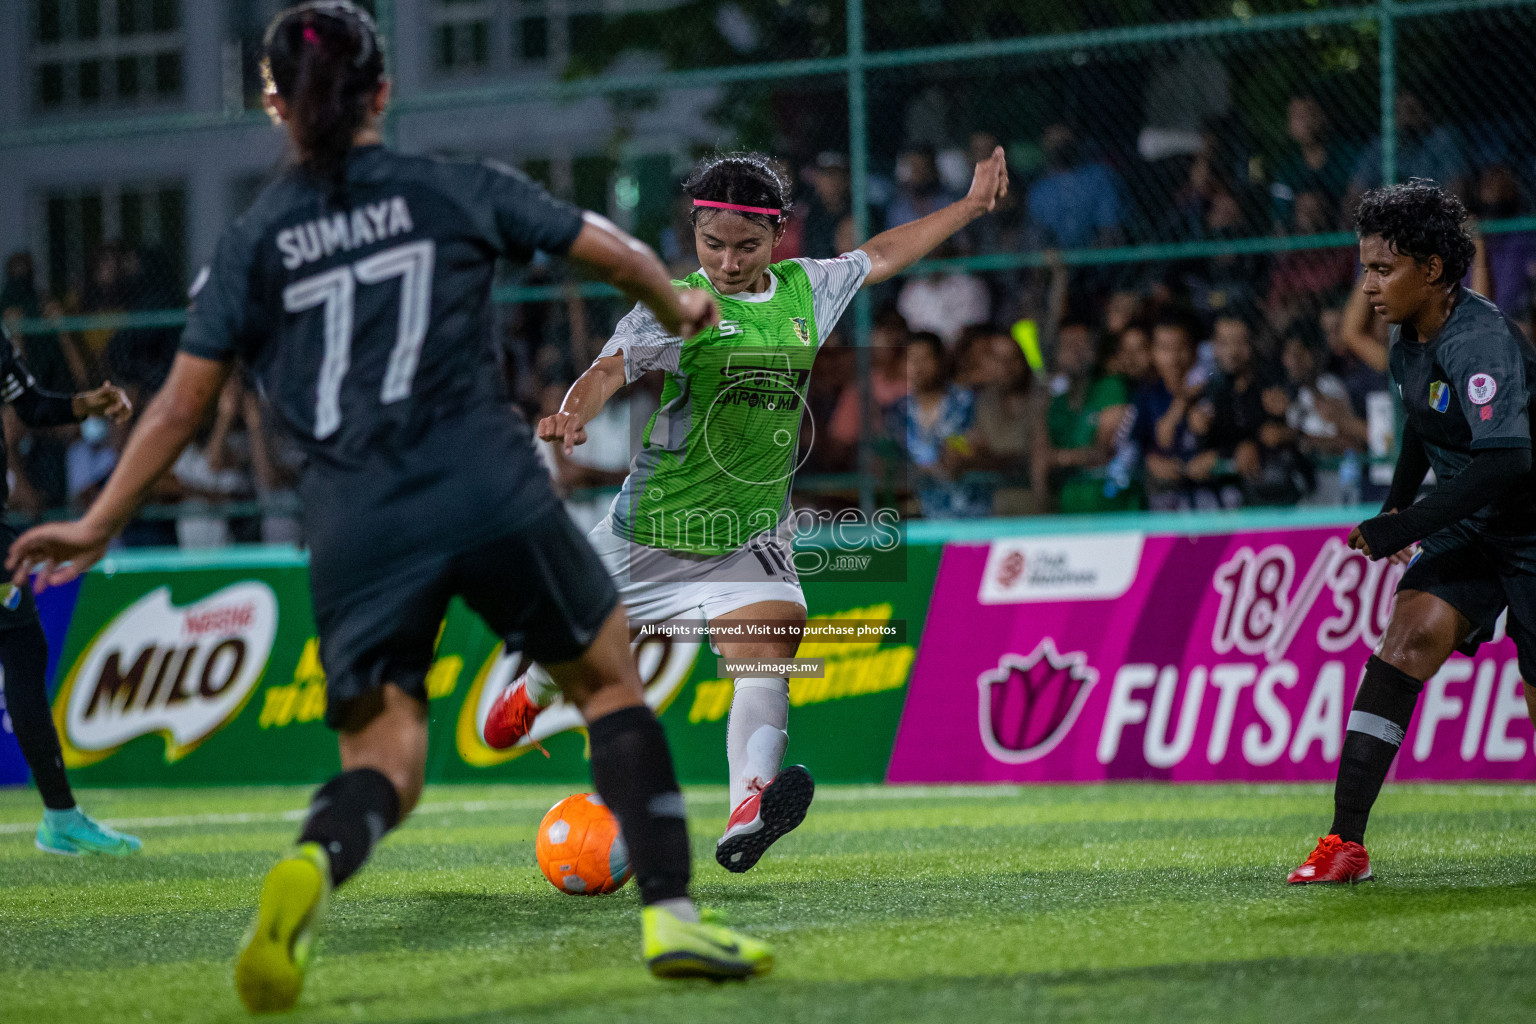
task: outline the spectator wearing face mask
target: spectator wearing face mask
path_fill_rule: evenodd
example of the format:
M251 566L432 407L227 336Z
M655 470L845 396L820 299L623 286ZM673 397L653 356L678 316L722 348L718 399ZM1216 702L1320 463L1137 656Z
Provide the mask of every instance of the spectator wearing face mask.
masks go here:
M103 417L91 417L81 422L79 430L81 436L68 447L66 457L66 471L70 505L81 508L93 500L101 484L109 477L117 462L117 451L111 440L111 426Z

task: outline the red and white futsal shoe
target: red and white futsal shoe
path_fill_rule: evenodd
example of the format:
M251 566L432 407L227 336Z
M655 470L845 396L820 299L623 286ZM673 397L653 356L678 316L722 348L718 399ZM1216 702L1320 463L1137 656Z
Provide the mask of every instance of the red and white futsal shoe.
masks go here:
M716 859L721 866L734 873L745 872L755 865L769 846L802 823L814 796L814 779L802 764L783 769L764 789L742 801L732 813L723 836L717 844Z
M1306 861L1290 872L1287 878L1287 884L1352 884L1372 879L1369 857L1364 847L1357 842L1345 842L1337 834L1321 837L1316 848Z
M486 718L483 735L486 744L495 749L507 749L513 746L529 733L535 720L542 709L529 698L524 678L519 678L514 684L501 693L493 704Z

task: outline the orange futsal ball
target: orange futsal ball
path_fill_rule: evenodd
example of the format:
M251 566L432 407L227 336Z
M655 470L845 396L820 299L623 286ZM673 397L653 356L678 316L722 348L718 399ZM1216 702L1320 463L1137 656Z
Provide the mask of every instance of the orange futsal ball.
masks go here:
M566 798L551 808L540 824L536 841L536 854L539 866L550 883L563 892L574 895L596 895L614 892L624 885L631 873L627 848L615 817L597 795L577 794Z

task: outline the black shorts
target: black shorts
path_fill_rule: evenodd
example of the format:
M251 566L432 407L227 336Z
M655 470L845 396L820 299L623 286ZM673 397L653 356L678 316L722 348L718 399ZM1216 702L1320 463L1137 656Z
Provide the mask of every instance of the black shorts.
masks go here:
M6 578L0 581L0 631L40 624L35 602L29 586L17 588ZM17 530L0 520L0 551L7 551L18 535Z
M1536 572L1531 572L1532 547L1491 536L1462 522L1433 533L1422 542L1421 550L1398 584L1398 590L1424 591L1443 599L1472 623L1472 632L1458 650L1471 656L1480 644L1493 638L1499 616L1508 608L1507 632L1528 659L1536 654L1536 628Z
M338 591L336 580L328 579L323 590L312 585L322 664L327 678L327 723L335 729L344 719L347 703L389 682L426 703L425 679L450 599L458 595L509 647L545 664L574 660L588 648L619 599L603 565L561 506L523 526L474 548L413 560L353 591ZM311 560L311 574L324 574L328 553L316 551ZM338 552L345 562L356 553ZM359 534L358 543L367 544L367 536Z

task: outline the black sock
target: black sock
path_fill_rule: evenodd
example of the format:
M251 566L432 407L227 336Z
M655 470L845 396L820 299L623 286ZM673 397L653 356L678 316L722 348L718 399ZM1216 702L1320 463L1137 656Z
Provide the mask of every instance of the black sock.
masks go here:
M373 768L362 768L344 772L332 778L315 793L299 842L313 841L322 845L329 855L333 885L338 886L360 868L379 839L398 823L400 814L400 795L386 776Z
M39 624L35 621L26 626L0 631L0 664L3 668L5 707L11 717L13 730L45 806L52 810L69 810L75 803L63 764L61 748L49 706L46 688L47 649L45 636Z
M1362 843L1370 811L1405 735L1423 683L1373 655L1369 660L1348 723L1335 790L1335 817L1330 832L1347 842Z
M686 897L690 873L690 850L683 799L676 783L670 753L662 728L649 708L642 705L616 711L588 724L592 772L595 789L620 822L643 903Z

